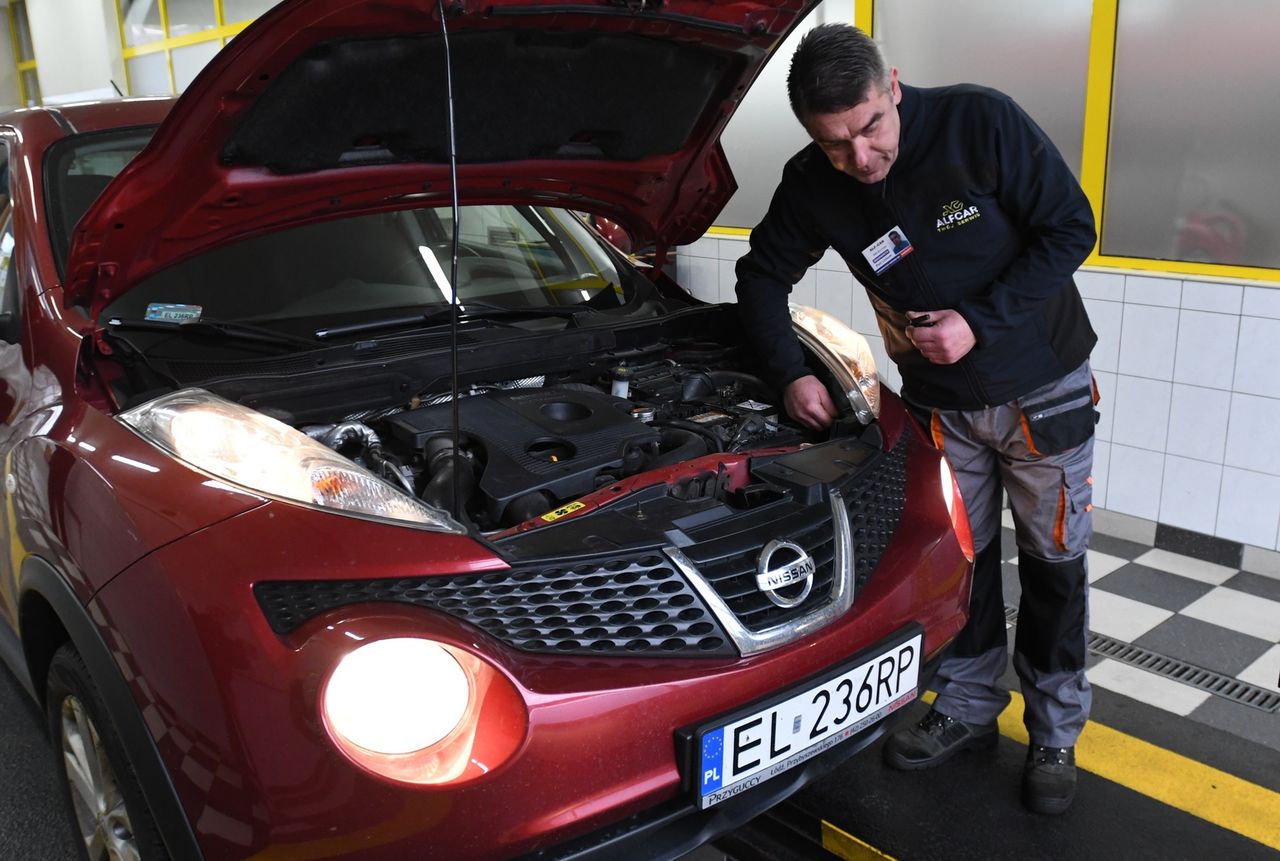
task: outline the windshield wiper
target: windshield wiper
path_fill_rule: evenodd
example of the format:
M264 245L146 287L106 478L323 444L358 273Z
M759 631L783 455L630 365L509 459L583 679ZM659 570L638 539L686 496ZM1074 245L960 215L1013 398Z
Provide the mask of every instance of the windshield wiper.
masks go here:
M248 324L214 320L206 318L196 320L180 321L112 318L107 321L108 330L154 331L184 334L211 335L232 340L314 349L319 346L314 340Z
M324 327L315 330L314 334L317 339L323 340L346 335L382 330L413 327L427 327L448 321L453 309L447 306L430 311ZM583 306L574 307L562 306L529 307L523 308L491 305L477 302L467 302L459 306L459 322L484 321L508 317L520 318L565 317L575 324L578 314L593 313L594 309Z

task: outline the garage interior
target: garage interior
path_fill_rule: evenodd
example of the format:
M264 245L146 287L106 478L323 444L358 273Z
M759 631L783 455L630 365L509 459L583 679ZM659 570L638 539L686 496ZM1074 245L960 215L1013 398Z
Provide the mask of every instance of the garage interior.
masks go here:
M1273 445L1280 409L1280 219L1273 213L1280 186L1268 145L1280 132L1274 45L1280 36L1280 8L1238 0L1211 5L1163 0L1071 0L1047 5L1001 0L827 0L778 51L734 117L723 140L740 188L710 232L675 253L676 280L705 302L734 302L734 266L766 206L782 163L807 140L785 104L785 64L802 32L816 23L851 20L875 36L906 82L920 87L969 80L1008 91L1046 129L1082 182L1100 225L1100 244L1075 278L1100 339L1091 360L1102 396L1095 454L1095 535L1089 552L1092 718L1077 748L1082 783L1071 811L1052 820L1026 813L1017 800L1017 779L1027 741L1018 697L1001 718L1001 739L995 752L969 752L937 771L894 773L872 750L760 819L685 861L846 858L1274 858L1280 850L1280 448ZM273 4L267 0L11 0L5 5L11 39L0 39L0 104L10 107L181 92L218 50ZM8 673L0 673L0 739L8 776L0 791L0 856L57 860L76 858L58 798L41 716ZM869 339L883 380L898 388L866 295L834 253L805 275L792 297L837 316ZM1007 624L1017 626L1016 551L1007 511L1003 543Z

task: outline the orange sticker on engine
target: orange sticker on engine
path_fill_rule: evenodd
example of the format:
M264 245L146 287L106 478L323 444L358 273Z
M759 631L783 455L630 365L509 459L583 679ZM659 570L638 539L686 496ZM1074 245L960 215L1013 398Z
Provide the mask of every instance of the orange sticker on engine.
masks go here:
M587 506L581 502L573 502L551 511L541 516L541 519L547 522L552 522L568 515Z

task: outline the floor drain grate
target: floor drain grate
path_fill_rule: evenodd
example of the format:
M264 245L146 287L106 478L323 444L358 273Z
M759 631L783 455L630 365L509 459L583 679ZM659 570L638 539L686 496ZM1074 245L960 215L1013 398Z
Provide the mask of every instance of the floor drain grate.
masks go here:
M1280 694L1240 680L1231 676L1208 669L1103 635L1090 632L1088 639L1088 649L1092 653L1142 669L1258 710L1274 713L1280 710ZM1007 622L1017 624L1017 608L1006 606L1005 615Z

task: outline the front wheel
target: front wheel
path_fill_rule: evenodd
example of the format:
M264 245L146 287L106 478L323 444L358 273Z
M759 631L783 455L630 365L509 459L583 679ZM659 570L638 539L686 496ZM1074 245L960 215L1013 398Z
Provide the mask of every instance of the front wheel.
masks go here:
M55 655L47 675L46 717L65 799L86 861L164 861L169 858L99 692L83 660L72 644L64 644Z

